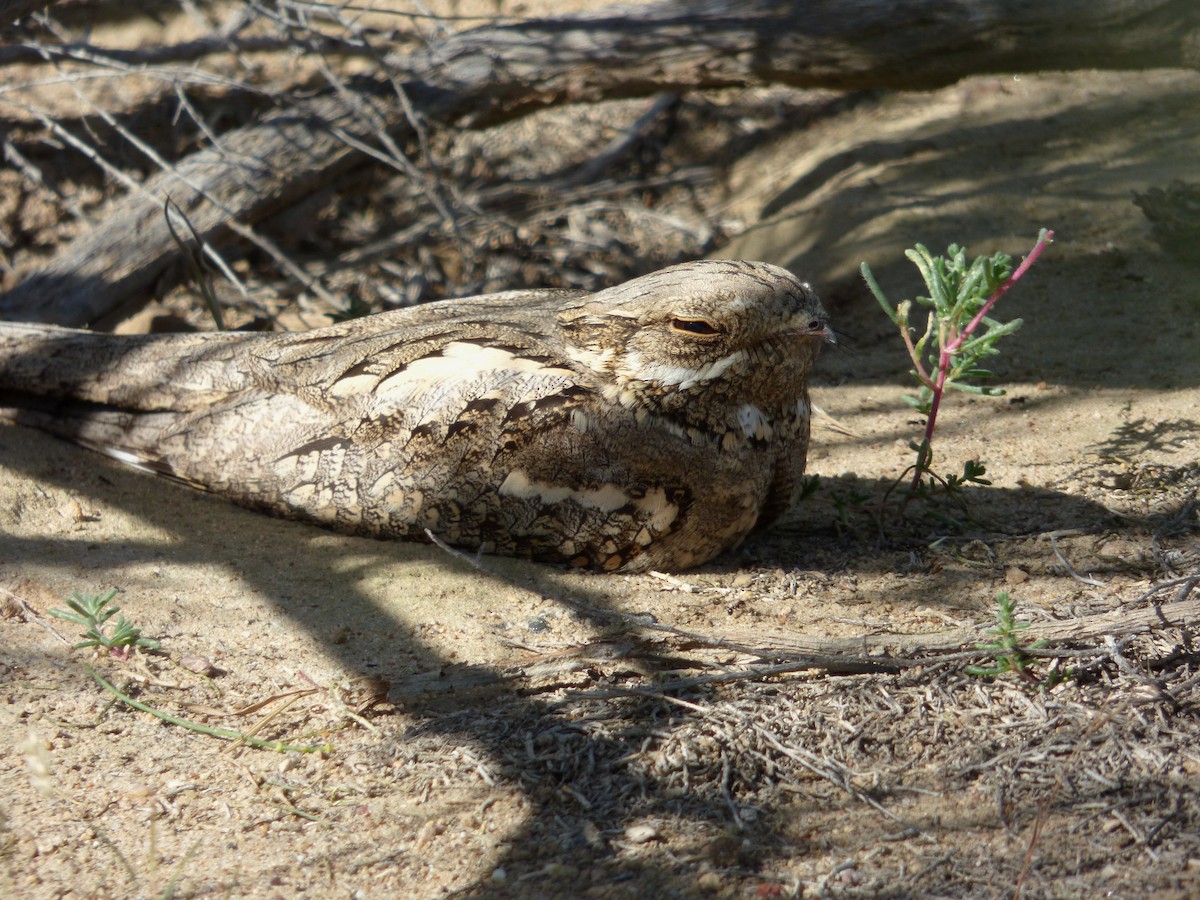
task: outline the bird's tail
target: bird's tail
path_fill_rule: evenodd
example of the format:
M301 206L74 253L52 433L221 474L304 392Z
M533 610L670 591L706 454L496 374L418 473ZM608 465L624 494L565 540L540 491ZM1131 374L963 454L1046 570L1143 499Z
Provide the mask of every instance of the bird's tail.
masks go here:
M0 420L34 427L107 453L133 464L171 475L155 462L165 434L187 416L245 386L245 376L224 363L247 334L112 335L36 324L0 323Z

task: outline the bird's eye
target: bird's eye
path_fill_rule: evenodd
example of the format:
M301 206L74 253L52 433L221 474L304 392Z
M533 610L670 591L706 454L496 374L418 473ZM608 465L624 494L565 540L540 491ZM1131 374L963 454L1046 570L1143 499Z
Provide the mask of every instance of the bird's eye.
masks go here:
M814 319L809 322L807 327L810 333L815 336L821 336L826 343L834 344L838 343L837 339L833 330L823 321Z
M676 317L671 319L671 329L697 336L716 336L721 332L716 325L704 319L696 319Z

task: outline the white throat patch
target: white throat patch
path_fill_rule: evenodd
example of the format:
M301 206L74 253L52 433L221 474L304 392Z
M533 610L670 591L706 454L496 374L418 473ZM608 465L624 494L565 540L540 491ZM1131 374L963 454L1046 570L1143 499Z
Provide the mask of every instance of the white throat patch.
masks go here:
M709 364L700 368L673 365L664 363L646 363L638 351L630 350L625 354L625 361L629 372L636 373L633 377L640 381L653 383L661 387L676 387L680 390L686 390L698 384L718 378L733 365L745 359L746 355L744 351L736 351Z

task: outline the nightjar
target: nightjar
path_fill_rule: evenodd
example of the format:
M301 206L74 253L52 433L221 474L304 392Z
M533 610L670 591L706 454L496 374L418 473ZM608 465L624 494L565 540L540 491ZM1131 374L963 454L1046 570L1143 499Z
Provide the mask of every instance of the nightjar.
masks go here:
M809 436L808 375L823 343L833 339L825 313L811 288L780 267L749 261L698 261L668 268L598 292L523 290L432 303L344 322L304 333L102 334L41 325L0 323L0 419L45 430L144 469L211 491L245 506L355 534L424 540L427 531L465 549L611 571L680 570L703 563L780 517L798 498Z

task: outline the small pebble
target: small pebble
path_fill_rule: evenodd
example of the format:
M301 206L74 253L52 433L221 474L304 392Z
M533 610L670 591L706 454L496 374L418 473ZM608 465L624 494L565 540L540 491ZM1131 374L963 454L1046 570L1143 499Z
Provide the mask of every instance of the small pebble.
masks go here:
M626 828L624 834L625 838L629 841L638 844L645 843L659 838L659 832L655 826L647 824L633 825Z
M1005 569L1005 582L1009 584L1021 584L1029 580L1030 576L1025 570L1015 566L1011 566Z
M604 843L603 837L599 828L592 821L586 821L581 829L583 837L590 847L597 848L602 847Z
M284 774L299 767L302 763L302 757L300 753L293 751L286 754L277 767L279 773Z
M178 663L182 668L205 677L214 677L218 672L216 667L208 657L191 654L180 656Z
M714 893L720 890L722 886L722 879L721 875L714 871L703 872L697 879L696 886L700 891Z

